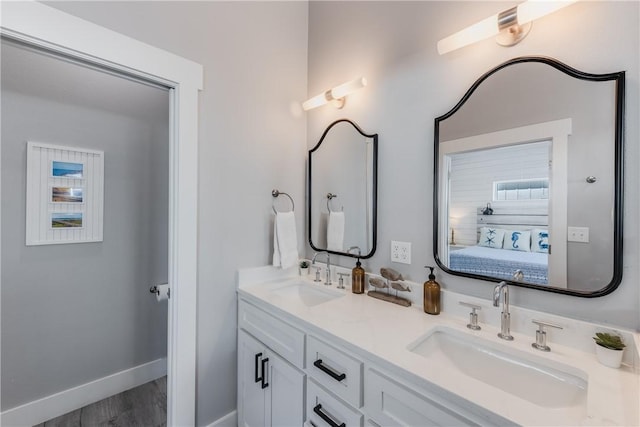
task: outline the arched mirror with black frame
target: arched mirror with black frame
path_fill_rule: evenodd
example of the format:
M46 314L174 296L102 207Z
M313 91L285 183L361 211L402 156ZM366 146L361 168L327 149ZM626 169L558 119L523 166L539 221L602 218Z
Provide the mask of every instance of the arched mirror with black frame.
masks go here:
M326 251L330 253L353 257L368 258L374 255L376 249L377 229L377 154L378 135L365 133L353 120L341 119L330 124L324 131L317 144L309 151L308 160L307 198L309 243L315 251Z
M515 285L546 291L584 297L603 296L615 290L622 278L623 186L623 148L625 73L591 74L546 57L520 57L505 62L482 75L449 112L435 119L434 159L434 254L437 264L450 274L497 282L503 280Z

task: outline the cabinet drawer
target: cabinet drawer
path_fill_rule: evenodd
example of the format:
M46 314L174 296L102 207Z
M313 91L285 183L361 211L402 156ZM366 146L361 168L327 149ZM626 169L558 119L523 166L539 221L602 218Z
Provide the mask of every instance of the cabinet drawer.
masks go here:
M238 307L238 323L240 328L244 329L293 365L301 369L303 368L304 354L304 340L305 334L301 331L258 308L240 299Z
M323 342L312 336L308 336L307 341L307 349L306 364L307 372L322 385L327 389L358 409L362 406L362 363L353 357Z
M312 379L307 376L307 391L306 404L307 424L317 427L361 427L363 420L362 414L353 408L342 402L333 396Z
M394 381L375 370L367 368L365 372L365 403L364 410L372 421L371 425L390 426L475 426L480 424L460 414L460 409L441 404L414 390Z

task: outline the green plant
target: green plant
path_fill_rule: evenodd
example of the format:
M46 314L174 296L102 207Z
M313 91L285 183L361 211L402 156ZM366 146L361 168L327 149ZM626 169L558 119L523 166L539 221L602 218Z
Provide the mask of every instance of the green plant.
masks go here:
M614 350L622 350L626 345L622 341L621 336L608 333L602 333L598 332L593 338L597 344L603 347Z
M301 260L299 264L300 268L308 268L309 266L309 262L305 260L302 261Z

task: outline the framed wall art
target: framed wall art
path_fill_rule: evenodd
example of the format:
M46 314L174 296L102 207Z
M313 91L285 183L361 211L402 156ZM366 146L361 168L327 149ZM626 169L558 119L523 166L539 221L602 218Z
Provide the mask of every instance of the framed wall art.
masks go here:
M32 142L27 142L27 168L26 245L39 245L99 242L103 240L104 184L104 151Z

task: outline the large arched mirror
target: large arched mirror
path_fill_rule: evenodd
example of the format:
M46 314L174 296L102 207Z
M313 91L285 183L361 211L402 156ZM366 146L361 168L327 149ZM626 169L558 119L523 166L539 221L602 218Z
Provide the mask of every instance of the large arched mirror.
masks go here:
M324 250L332 253L363 258L369 258L375 253L376 245L377 187L377 150L378 134L366 134L354 122L347 119L341 119L329 124L317 144L309 151L308 170L308 213L309 241L312 248L317 251Z
M434 196L434 249L436 261L447 273L491 281L505 280L523 286L548 291L586 297L600 296L612 292L622 280L622 265L624 73L592 74L579 71L550 58L538 57L519 57L506 62L482 75L449 112L435 119Z

